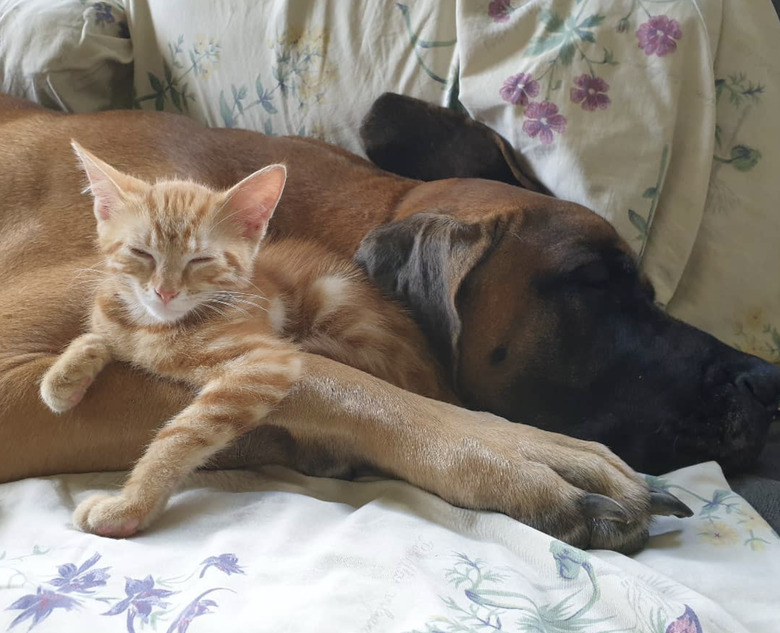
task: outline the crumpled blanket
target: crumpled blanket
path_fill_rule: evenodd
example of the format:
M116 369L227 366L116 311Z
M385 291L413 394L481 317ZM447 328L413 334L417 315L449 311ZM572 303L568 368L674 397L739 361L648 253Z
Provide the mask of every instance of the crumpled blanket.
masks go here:
M89 631L243 631L338 632L529 631L767 633L776 631L780 540L751 507L729 489L716 464L704 464L654 479L653 484L670 489L695 510L693 519L659 519L647 549L632 558L610 552L577 550L500 514L459 509L400 481L351 482L311 478L275 466L259 472L199 472L174 496L167 511L150 530L129 540L112 540L77 532L68 521L77 502L93 491L117 489L124 475L118 473L71 475L27 480L0 485L0 630L67 633Z

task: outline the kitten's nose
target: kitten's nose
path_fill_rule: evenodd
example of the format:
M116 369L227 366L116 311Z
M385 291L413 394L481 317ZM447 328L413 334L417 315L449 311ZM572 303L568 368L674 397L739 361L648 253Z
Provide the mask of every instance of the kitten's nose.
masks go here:
M178 291L169 290L165 290L160 288L156 288L155 292L162 301L165 306L174 298L179 294Z

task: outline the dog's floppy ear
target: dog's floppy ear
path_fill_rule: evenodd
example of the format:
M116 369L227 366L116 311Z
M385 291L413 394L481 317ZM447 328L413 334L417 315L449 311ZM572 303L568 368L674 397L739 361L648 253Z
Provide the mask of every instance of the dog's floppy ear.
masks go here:
M458 343L461 331L461 323L456 306L456 297L461 284L471 270L484 256L493 242L494 226L483 223L465 223L445 215L433 213L421 213L374 229L364 238L354 258L387 295L402 301L409 307L445 368L456 370L458 359Z
M546 194L550 193L535 177L529 166L523 165L508 141L485 125L475 121L460 113L413 98L387 92L376 100L361 124L360 134L367 156L379 167L402 176L428 181L460 177L496 180Z

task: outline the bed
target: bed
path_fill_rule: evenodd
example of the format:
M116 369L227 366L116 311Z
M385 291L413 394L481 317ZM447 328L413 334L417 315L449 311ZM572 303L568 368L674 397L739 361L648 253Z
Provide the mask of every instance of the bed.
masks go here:
M667 311L746 351L780 363L780 324L778 180L780 95L775 91L780 63L780 25L770 2L659 0L461 0L449 4L418 0L355 5L301 0L258 2L235 0L198 5L180 0L1 0L0 7L1 89L63 110L80 111L134 107L180 112L213 126L244 127L270 133L316 136L360 153L357 126L372 100L388 89L460 109L504 134L555 195L585 204L608 218L636 250ZM576 550L501 515L459 509L402 482L379 480L352 482L312 478L282 469L199 473L173 498L170 509L152 529L136 538L114 541L83 534L70 526L70 512L91 491L117 489L123 473L66 475L0 484L0 627L15 631L371 631L649 631L663 633L777 631L780 593L780 540L768 521L779 526L780 441L777 433L755 474L727 482L716 463L702 464L654 479L692 507L694 518L657 520L648 549L630 558L609 552Z

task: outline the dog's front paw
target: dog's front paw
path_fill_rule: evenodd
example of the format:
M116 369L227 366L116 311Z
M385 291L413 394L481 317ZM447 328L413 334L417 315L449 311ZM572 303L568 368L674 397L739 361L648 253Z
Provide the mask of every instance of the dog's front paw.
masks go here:
M145 527L149 519L149 513L137 503L132 502L122 495L97 494L88 498L77 507L73 515L73 524L83 531L106 537L117 538L125 538L131 536Z
M649 536L649 525L653 515L692 516L691 510L670 493L650 488L642 478L610 450L601 444L579 440L551 433L539 432L532 434L538 446L532 452L524 450L526 458L532 460L534 470L541 481L541 487L550 494L547 511L538 515L532 524L563 541L582 548L609 549L627 553L636 552L644 546Z
M55 364L45 375L40 386L40 394L43 401L54 413L61 413L69 410L81 401L93 380L91 375L81 371L59 367Z
M580 440L518 424L512 424L488 414L481 414L481 424L472 426L471 436L461 444L458 454L462 467L458 474L467 474L468 478L449 477L445 488L439 487L437 493L458 505L499 511L571 545L581 548L612 549L626 554L642 549L648 538L652 514L685 517L692 514L689 508L670 493L651 489L643 479L611 451L601 444Z

